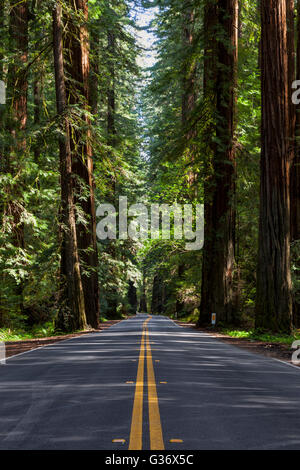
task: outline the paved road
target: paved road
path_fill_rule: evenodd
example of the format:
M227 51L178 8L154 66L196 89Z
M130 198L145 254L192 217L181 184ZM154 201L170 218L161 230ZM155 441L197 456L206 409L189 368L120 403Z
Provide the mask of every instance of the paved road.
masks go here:
M272 359L263 357L221 342L205 334L179 327L167 318L139 315L135 318L124 321L103 332L65 341L9 359L6 366L0 366L0 449L144 449L159 450L163 448L179 450L222 449L300 449L300 370Z

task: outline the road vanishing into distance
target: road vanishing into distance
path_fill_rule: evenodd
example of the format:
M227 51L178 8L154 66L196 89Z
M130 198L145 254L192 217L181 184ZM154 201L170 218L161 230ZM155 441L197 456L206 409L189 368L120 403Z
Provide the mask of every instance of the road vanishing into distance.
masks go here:
M300 449L300 369L267 357L256 355L245 350L222 342L208 335L192 329L180 327L166 317L140 315L117 324L104 331L74 338L10 358L5 365L0 366L0 449L54 449L152 450L251 449Z

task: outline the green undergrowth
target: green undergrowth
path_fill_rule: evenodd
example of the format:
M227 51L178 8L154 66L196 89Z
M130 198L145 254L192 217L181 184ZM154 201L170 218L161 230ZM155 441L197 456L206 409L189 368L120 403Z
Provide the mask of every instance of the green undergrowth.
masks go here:
M49 321L48 323L41 325L36 326L32 328L24 329L21 328L19 329L4 328L0 329L0 341L17 341L33 339L42 338L52 336L58 336L62 334L62 333L56 331L53 323Z
M26 340L43 338L55 336L63 336L67 334L78 333L81 331L65 332L57 331L55 328L54 322L49 322L42 325L37 325L32 328L0 328L0 341L6 341L4 342L15 341L19 341ZM101 317L101 323L109 322L112 318L107 318ZM121 319L126 319L127 317L123 315ZM115 319L120 319L119 317Z
M273 343L279 343L291 346L295 340L300 340L300 334L299 330L295 330L291 335L282 334L278 334L270 332L255 330L256 329L243 330L226 328L222 328L217 330L231 337L251 340L256 341L268 342Z
M188 323L197 323L199 316L199 311L196 309L195 311L181 316L179 314L177 317L174 315L171 316L172 319L177 320L181 322Z
M255 330L254 328L246 329L239 329L224 327L219 327L215 329L211 326L210 330L219 332L228 336L235 338L246 339L250 341L259 341L271 343L278 343L287 345L291 346L293 342L300 339L300 330L296 330L290 335L276 333L269 331ZM199 312L197 311L177 318L180 321L186 323L192 323L196 324L199 316ZM175 315L171 317L175 320Z

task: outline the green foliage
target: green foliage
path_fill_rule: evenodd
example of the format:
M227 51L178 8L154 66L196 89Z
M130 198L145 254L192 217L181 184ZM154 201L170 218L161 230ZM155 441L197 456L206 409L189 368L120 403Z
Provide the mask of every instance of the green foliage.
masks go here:
M30 4L28 75L28 117L26 129L19 137L26 140L26 149L22 152L17 152L17 142L11 131L11 101L9 100L1 116L0 139L1 154L0 173L0 217L1 221L0 236L0 325L27 331L28 325L38 325L54 319L56 315L59 284L60 242L59 208L60 202L60 183L58 141L61 132L61 128L56 109L55 86L52 50L52 0ZM140 157L140 136L138 111L136 106L137 82L139 78L139 69L136 63L138 49L134 35L134 25L130 16L130 3L125 0L110 2L106 0L90 0L89 5L89 29L98 44L96 49L91 48L91 63L98 86L99 101L97 114L91 117L93 126L91 141L94 151L96 194L97 203L114 202L119 194L127 196L132 203L143 192L144 164ZM116 245L99 243L99 277L101 288L102 315L116 316L126 311L128 305L127 294L129 280L136 282L140 275L134 257L136 249L131 242ZM7 64L18 63L18 52L9 47L9 27L8 2L5 3L4 24L1 33L0 60L4 67L3 79L7 82ZM109 142L109 131L107 127L107 95L111 85L111 66L115 69L114 91L116 98L115 122L116 141L113 147ZM74 130L86 125L82 119L83 111L80 106L70 106L67 110L69 122ZM116 38L116 50L112 56L107 46L107 33L112 30ZM24 232L24 243L22 247L15 243L16 231ZM79 183L80 192L77 196L81 199L86 197L86 188ZM78 220L84 222L85 216L77 205ZM13 211L16 207L21 215L16 225ZM13 88L8 90L9 97L15 93ZM89 271L89 266L82 266L85 271ZM82 18L78 17L74 21L82 22Z
M226 328L221 328L220 331L226 335L230 336L234 338L241 338L246 339L250 341L260 341L270 343L279 343L291 346L293 342L300 339L300 335L298 331L296 331L291 335L275 334L271 332L265 332L257 330L252 329L248 330L233 330Z
M11 341L17 341L33 339L53 336L57 336L60 334L55 331L55 329L53 322L48 322L42 325L37 325L30 329L14 329L14 330L7 328L0 328L0 340L8 342Z
M96 205L106 202L117 206L119 196L127 196L130 205L136 202L153 203L203 203L204 184L211 161L207 142L213 117L209 105L203 95L204 44L204 1L172 0L89 0L89 30L90 36L91 84L96 86L98 101L96 113L91 108L92 136ZM9 3L4 1L4 17L0 24L0 78L7 82L10 68L15 65L28 79L28 118L26 130L16 134L11 112L17 86L8 89L8 104L0 109L0 284L0 325L3 338L22 338L53 333L51 325L57 313L60 255L60 178L58 140L61 135L61 127L56 109L55 86L52 51L52 0L30 2L29 41L29 56L26 66L20 64L19 53L9 41ZM200 302L202 252L187 252L183 242L159 239L138 243L131 240L98 242L101 313L104 318L121 317L130 311L128 290L136 287L139 300L145 292L148 306L162 304L162 313L195 322ZM256 268L259 204L260 123L261 118L259 56L260 28L258 1L246 0L240 3L237 122L236 241L236 288L239 298L241 321L253 327L256 287ZM149 70L141 70L137 60L142 51L136 39L138 27L134 19L135 11L155 8L155 17L147 29L156 35L157 60ZM183 99L190 70L194 70L195 105L187 120L183 119ZM300 302L299 245L296 241L292 247L292 271L295 299ZM68 106L66 112L73 129L80 129L85 125L81 106ZM189 48L183 38L187 10L194 7L193 25L193 39ZM24 244L16 244L16 232L24 232ZM79 198L87 198L86 188L81 184ZM77 219L85 222L85 216L77 206ZM115 108L110 110L109 96L114 93ZM192 185L189 181L190 173L197 175ZM19 144L22 140L27 142L20 152ZM109 35L113 35L113 48L109 42ZM244 331L227 333L244 335ZM82 22L82 18L76 17L74 21ZM81 266L88 273L89 266ZM155 293L154 280L159 291ZM252 329L248 337L254 338Z

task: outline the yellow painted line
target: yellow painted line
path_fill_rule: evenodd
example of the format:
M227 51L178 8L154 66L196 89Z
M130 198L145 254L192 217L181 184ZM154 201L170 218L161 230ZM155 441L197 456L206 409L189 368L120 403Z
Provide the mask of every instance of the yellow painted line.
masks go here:
M126 384L134 384L136 382L131 381L127 381Z
M130 435L129 450L142 450L142 435L143 413L143 402L144 380L144 373L145 351L145 335L143 331L142 337L138 367L134 401L132 417L131 430Z
M115 443L121 443L123 444L127 441L125 439L113 439L112 442Z
M179 439L172 439L171 438L170 443L183 443L183 440Z
M129 450L142 450L143 422L143 408L144 386L144 372L145 360L147 360L148 390L149 425L150 439L150 444L151 450L164 450L164 446L161 423L155 378L152 355L147 326L152 317L150 316L143 324L142 336L139 359L136 383L133 409L130 436L129 445Z
M150 318L144 322L143 327L138 367L136 383L134 402L133 409L131 426L129 446L129 450L142 450L142 442L143 420L143 407L144 385L144 375L145 353L145 326L150 319Z
M160 384L167 384L167 382L163 381L161 381Z
M162 430L159 407L156 385L152 356L151 348L150 344L148 330L146 336L147 362L148 388L148 396L149 418L150 442L150 450L165 450L164 444Z

